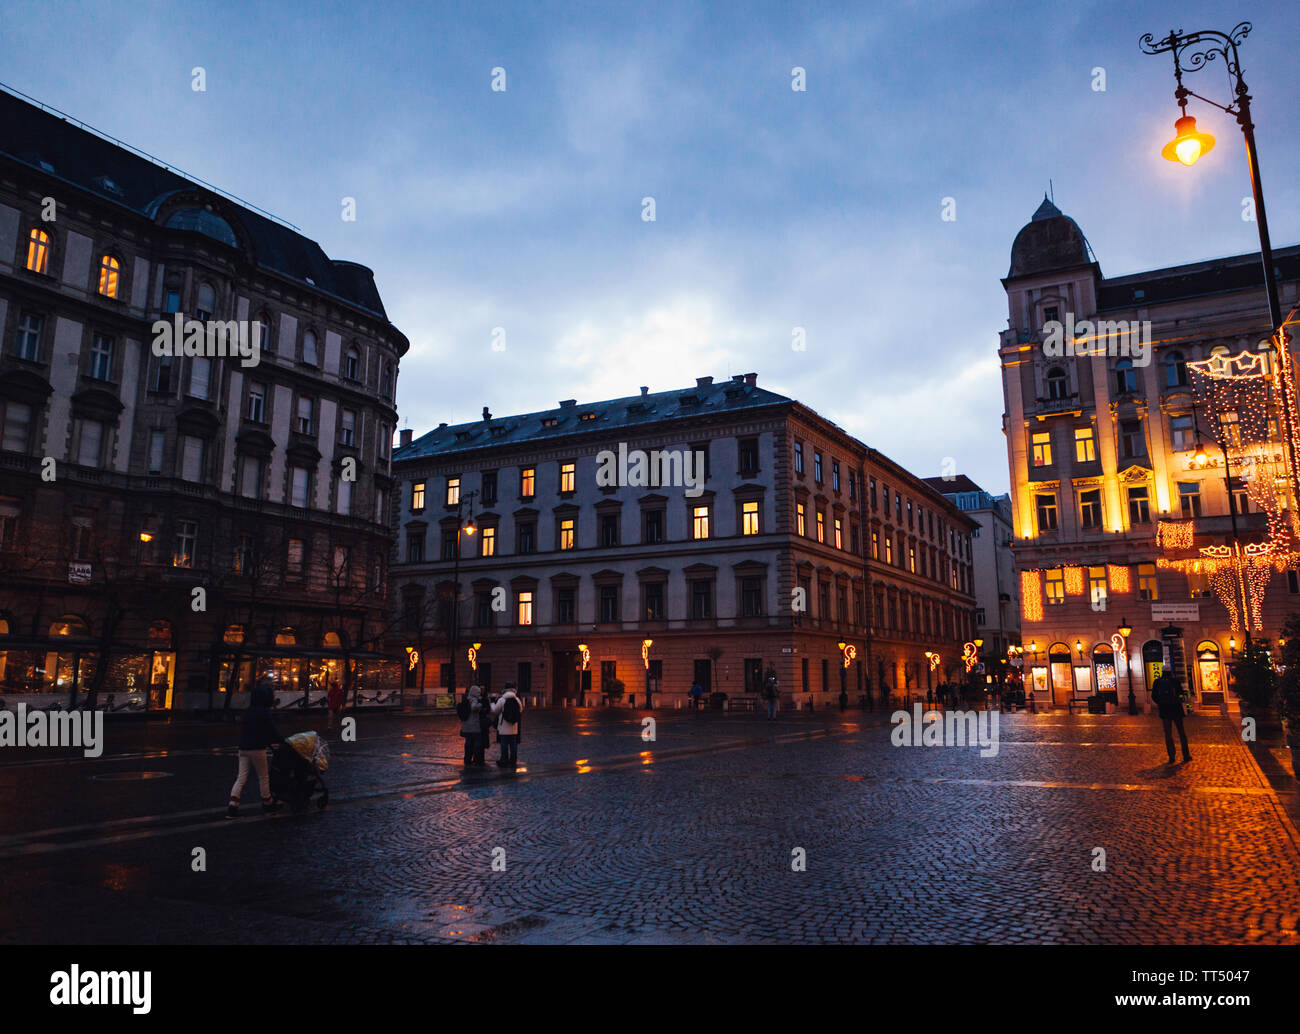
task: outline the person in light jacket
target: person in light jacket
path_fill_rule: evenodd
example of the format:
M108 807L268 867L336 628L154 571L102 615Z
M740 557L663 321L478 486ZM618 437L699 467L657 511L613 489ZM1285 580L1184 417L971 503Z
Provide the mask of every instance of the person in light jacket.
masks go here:
M484 738L481 728L481 721L483 709L482 690L478 685L470 685L465 694L470 706L469 716L461 722L461 734L465 741L464 750L464 766L485 764L483 756L485 747Z
M501 748L501 755L497 763L499 767L515 768L517 763L517 747L519 738L523 704L515 691L514 682L507 682L501 696L491 707L492 716L497 720L498 741ZM508 719L514 717L514 722Z

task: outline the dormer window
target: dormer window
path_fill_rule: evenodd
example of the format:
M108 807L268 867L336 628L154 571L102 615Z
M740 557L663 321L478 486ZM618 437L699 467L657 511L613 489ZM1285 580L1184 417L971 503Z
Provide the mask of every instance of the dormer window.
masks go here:
M587 422L596 419L597 415L595 412L587 412L580 415L580 421Z

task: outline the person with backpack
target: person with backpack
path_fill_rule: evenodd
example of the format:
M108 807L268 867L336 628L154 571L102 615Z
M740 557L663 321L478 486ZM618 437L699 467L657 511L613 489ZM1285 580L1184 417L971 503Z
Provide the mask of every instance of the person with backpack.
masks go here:
M1173 736L1173 727L1177 726L1184 764L1191 761L1188 740L1183 724L1184 712L1179 682L1167 669L1156 680L1152 688L1151 697L1157 705L1159 716L1162 720L1169 764L1176 764Z
M271 717L274 695L273 684L264 678L255 685L250 696L250 702L242 717L238 754L238 774L230 792L226 818L237 818L243 790L248 778L250 767L257 772L263 813L273 812L277 809L270 790L268 762L268 750L272 745L284 742Z
M500 757L497 763L499 767L515 768L517 764L517 748L521 730L522 702L516 694L514 682L506 682L503 694L491 707L491 714L497 721L498 742L501 748Z
M779 682L774 668L769 664L763 685L762 696L767 702L769 720L775 719L779 700Z
M456 706L457 717L462 721L460 733L464 740L464 766L468 767L484 764L483 757L485 746L482 730L482 719L483 707L481 686L471 685Z

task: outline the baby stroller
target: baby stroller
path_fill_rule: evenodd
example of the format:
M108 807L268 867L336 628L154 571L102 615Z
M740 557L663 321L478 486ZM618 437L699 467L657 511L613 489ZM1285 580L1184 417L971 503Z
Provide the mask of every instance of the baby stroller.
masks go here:
M325 740L315 732L304 732L287 737L284 743L274 746L269 769L271 791L274 798L287 803L292 813L304 812L315 795L318 808L325 809L329 799L328 790L320 774L328 767L328 750Z

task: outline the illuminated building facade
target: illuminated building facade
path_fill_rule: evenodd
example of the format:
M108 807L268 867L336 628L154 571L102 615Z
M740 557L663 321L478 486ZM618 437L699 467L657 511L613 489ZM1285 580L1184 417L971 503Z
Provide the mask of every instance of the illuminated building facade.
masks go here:
M1215 708L1231 704L1230 665L1244 638L1243 605L1231 611L1233 577L1216 577L1211 565L1174 559L1266 541L1269 519L1218 445L1237 416L1211 404L1198 386L1197 362L1248 352L1267 362L1269 322L1258 255L1250 254L1106 278L1077 224L1045 199L1013 244L1006 289L1010 318L1000 340L1016 559L1021 592L1025 665L1039 705L1070 706L1099 691L1115 690L1122 706L1131 682L1140 706L1147 706L1150 685L1166 661L1182 672L1193 703ZM1259 581L1259 636L1276 638L1285 616L1300 603L1296 571L1282 569ZM1275 252L1284 310L1295 307L1300 280L1300 247ZM1057 325L1079 328L1078 344L1053 332ZM1132 630L1116 652L1112 639L1124 623Z
M285 225L40 107L0 91L0 639L0 696L8 705L77 706L93 687L98 705L117 710L188 708L239 700L255 673L273 673L284 701L323 694L329 679L356 683L366 700L382 696L385 662L374 643L384 630L396 368L408 342L388 321L369 269L327 257L317 244ZM159 355L152 324L178 315L257 327L262 349L254 366L239 356Z
M414 440L406 431L393 461L401 500L393 591L402 647L420 658L408 667L407 696L436 696L451 684L450 652L456 642L456 688L474 681L499 689L509 678L531 699L546 704L613 698L644 703L647 680L656 705L686 705L692 683L736 701L755 700L769 664L777 671L785 706L829 706L844 687L851 698L923 693L944 675L929 670L925 654L938 654L954 669L973 624L969 518L925 483L799 402L759 387L753 373L716 383L704 376L692 387L589 403L566 400L544 411L440 427ZM634 473L637 454L660 458L651 482ZM672 476L690 462L704 482L687 485ZM615 479L602 478L602 463L614 462ZM663 456L677 457L664 477Z

